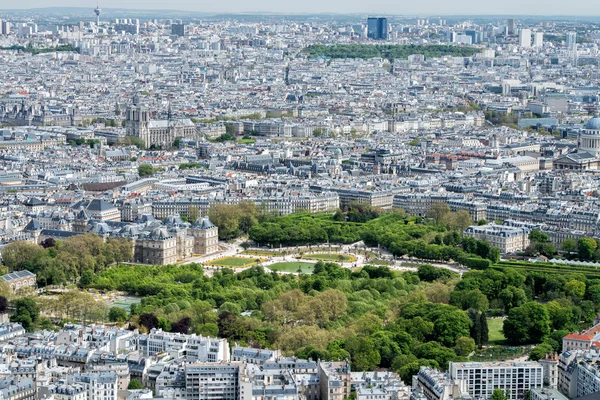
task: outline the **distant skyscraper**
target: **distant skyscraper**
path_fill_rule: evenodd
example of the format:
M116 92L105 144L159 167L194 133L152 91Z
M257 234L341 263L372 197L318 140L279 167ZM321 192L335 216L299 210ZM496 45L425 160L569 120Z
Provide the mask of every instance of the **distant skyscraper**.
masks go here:
M529 29L521 29L519 33L519 46L525 48L530 48L531 46L531 30Z
M474 30L466 30L464 34L471 37L471 44L474 44L478 42L477 37L478 36L476 31Z
M577 65L577 43L576 32L568 32L566 35L566 44L567 50L570 54L570 56L572 59L573 65Z
M543 32L536 32L534 33L533 42L533 47L540 48L538 47L543 47Z
M569 51L573 51L576 47L576 32L568 32L566 35L566 46Z
M388 40L388 27L387 18L368 18L368 37L374 40Z
M172 35L181 36L185 36L185 24L181 23L171 24L171 33Z
M11 23L8 21L2 21L1 24L0 29L0 33L4 35L8 35L10 33L11 27Z
M508 35L513 35L515 32L515 27L514 18L513 20L512 18L507 20L507 30Z
M97 26L99 26L99 20L101 12L101 8L100 10L99 6L97 2L97 6L94 10L94 12L97 18L96 23Z

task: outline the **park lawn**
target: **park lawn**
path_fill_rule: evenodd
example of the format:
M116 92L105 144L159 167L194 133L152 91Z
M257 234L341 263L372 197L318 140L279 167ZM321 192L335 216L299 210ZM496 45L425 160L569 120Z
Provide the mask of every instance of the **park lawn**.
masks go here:
M505 344L506 339L502 331L504 319L500 318L487 318L488 328L488 336L490 345L501 345Z
M215 266L238 267L242 267L251 265L256 263L257 259L253 258L233 257L223 257L206 263L209 265Z
M342 254L322 253L315 254L311 254L303 256L303 258L308 259L321 260L330 261L334 261L351 262L356 261L356 257L349 255Z
M266 257L275 256L279 256L283 255L282 252L277 251L261 250L246 250L242 252L239 254L245 255L266 256Z
M278 262L280 263L275 263L267 266L270 270L274 271L289 272L297 272L300 267L303 273L312 274L315 264L311 263L303 262Z
M238 139L235 141L239 144L253 144L255 143L255 139Z

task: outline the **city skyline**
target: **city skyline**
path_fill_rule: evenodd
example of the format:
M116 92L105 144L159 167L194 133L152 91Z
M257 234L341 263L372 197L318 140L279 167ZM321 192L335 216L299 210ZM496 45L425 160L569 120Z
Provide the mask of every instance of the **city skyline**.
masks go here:
M584 1L573 4L569 4L556 0L545 2L537 0L524 3L516 0L510 0L500 3L475 3L464 1L449 3L439 0L430 0L424 3L401 5L387 1L365 4L365 2L336 0L324 2L318 2L314 0L298 3L283 3L270 0L262 0L254 2L250 5L242 0L235 0L225 3L191 2L187 0L177 0L170 2L167 8L164 3L154 0L147 1L139 0L129 0L125 2L114 0L105 0L98 5L103 9L159 10L187 11L213 13L240 13L307 14L332 13L342 15L346 14L411 15L427 16L432 15L452 16L471 15L502 16L506 15L525 16L537 15L544 16L600 17L600 14L592 1ZM25 0L21 2L3 5L0 11L70 7L77 8L86 8L87 3L82 3L76 0L61 0L50 3L40 0ZM96 2L89 2L90 9L96 8Z

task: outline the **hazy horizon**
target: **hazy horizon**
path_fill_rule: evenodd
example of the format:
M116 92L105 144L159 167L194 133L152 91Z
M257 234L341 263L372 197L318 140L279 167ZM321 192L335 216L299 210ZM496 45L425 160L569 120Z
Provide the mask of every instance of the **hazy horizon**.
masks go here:
M272 0L257 0L251 3L241 0L232 0L223 3L202 1L194 2L187 0L172 0L167 3L156 0L101 0L98 4L102 8L153 10L167 9L171 10L216 13L257 13L261 12L274 13L306 14L323 13L354 14L429 15L520 15L597 17L600 13L600 9L595 1L587 0L575 3L569 3L557 0L529 0L524 2L519 0L506 0L502 2L476 2L461 0L452 3L445 0L429 0L422 2L405 4L389 1L368 2L353 0L330 0L326 1L308 0L301 2L289 3ZM95 1L62 0L49 2L42 0L22 0L22 1L0 6L1 10L19 10L35 8L72 7L93 9L97 6Z

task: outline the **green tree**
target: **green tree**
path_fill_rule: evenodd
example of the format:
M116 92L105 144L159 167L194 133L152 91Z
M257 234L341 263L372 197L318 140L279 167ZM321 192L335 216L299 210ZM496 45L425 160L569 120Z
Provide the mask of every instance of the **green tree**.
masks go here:
M503 391L500 389L494 389L493 393L492 394L491 400L509 400L509 396Z
M114 322L122 323L128 320L128 316L126 311L122 308L118 307L111 307L109 310L108 315L109 321Z
M16 322L21 324L29 333L34 331L38 321L40 311L38 306L33 299L26 297L24 298L18 299L13 302L13 307L15 308L15 312L10 318L11 322Z
M544 342L534 348L529 355L529 360L536 361L537 361L542 358L543 358L548 354L553 354L554 350L552 346L548 343Z
M208 213L209 218L218 228L219 239L228 240L234 238L238 235L240 230L239 228L240 220L242 216L239 207L236 205L226 205L216 204L211 206Z
M597 244L595 240L591 238L583 237L577 241L578 255L579 259L584 260L593 260L594 252L597 248Z
M579 299L583 298L584 295L586 290L586 286L585 283L578 280L573 279L565 283L564 289L566 294L570 296L574 296L579 298Z
M140 177L145 177L152 176L155 172L155 170L152 165L145 163L138 166L138 173Z
M529 238L531 242L540 243L544 243L548 241L548 235L542 232L538 229L533 229L529 234Z
M550 319L547 308L541 304L533 302L528 302L519 307L512 308L504 322L503 327L504 334L508 341L513 344L538 343L542 341L544 337L550 333Z
M137 390L144 389L144 385L136 378L132 378L129 383L128 388L128 390Z
M577 248L577 244L574 239L568 238L562 242L561 246L561 250L567 253L571 253L575 251Z
M456 342L454 349L457 355L461 356L465 356L469 355L472 351L474 351L476 346L474 341L473 338L469 337L460 337Z
M25 269L29 269L33 272L37 272L35 266L35 260L47 251L44 248L34 243L22 241L16 241L8 244L2 249L2 262L8 267L10 271L17 271Z
M450 213L450 209L448 205L444 203L434 203L430 208L427 214L428 217L433 219L437 225L438 224L441 223L442 219Z
M346 350L350 353L351 359L351 365L353 370L361 371L365 370L367 371L372 370L378 366L381 361L381 357L372 340L367 337L363 337L353 336L346 341Z

